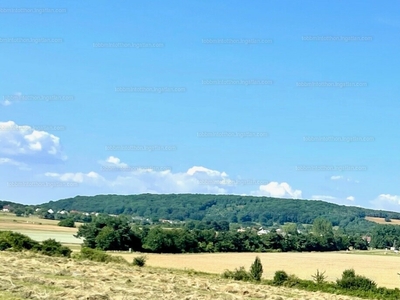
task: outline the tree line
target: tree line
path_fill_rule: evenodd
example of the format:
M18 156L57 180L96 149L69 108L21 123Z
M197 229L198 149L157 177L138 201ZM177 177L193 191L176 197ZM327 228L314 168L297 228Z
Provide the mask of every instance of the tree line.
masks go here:
M366 250L368 246L367 242L359 236L353 236L338 232L333 230L332 225L328 220L321 218L314 220L312 232L303 234L293 229L283 233L271 232L259 235L256 231L251 230L239 231L227 230L222 226L220 232L213 229L200 229L176 228L168 229L157 226L146 226L132 225L128 217L111 217L99 216L79 227L76 237L84 239L84 246L95 249L108 250L126 250L157 253L189 253L212 252L240 252L297 251L330 251L345 250L350 248Z

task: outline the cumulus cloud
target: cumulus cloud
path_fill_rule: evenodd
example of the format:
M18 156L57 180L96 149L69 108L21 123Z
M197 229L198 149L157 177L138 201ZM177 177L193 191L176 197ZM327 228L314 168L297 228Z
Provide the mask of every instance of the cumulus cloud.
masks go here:
M68 159L62 152L60 141L60 138L45 131L40 131L28 126L20 126L12 121L0 122L0 153L8 158L18 161L23 161L36 162L34 161L47 162L62 161Z
M259 196L264 196L282 198L287 198L300 199L302 195L302 191L293 189L288 183L284 182L280 183L276 182L271 182L267 184L259 186L259 190L251 192L251 194Z
M47 172L44 176L55 178L61 180L59 181L67 182L84 183L91 184L95 184L95 185L104 183L106 182L104 178L102 176L95 172L81 173L83 172L71 173L62 173L64 174L59 173Z
M132 166L122 162L118 157L110 156L104 160L99 161L99 164L103 166L102 171L114 171L105 173L101 175L95 172L84 173L80 172L74 173L45 173L45 176L56 178L61 181L65 181L76 182L90 186L101 185L103 192L134 193L200 193L223 194L229 192L223 186L228 175L225 173L199 166L195 166L189 169L185 172L178 172L174 173L169 169L153 166Z
M345 199L349 201L354 201L355 199L355 197L353 196L349 196Z
M373 206L374 208L378 209L396 211L400 211L400 196L398 195L384 194L380 194L378 197L371 201L370 202Z

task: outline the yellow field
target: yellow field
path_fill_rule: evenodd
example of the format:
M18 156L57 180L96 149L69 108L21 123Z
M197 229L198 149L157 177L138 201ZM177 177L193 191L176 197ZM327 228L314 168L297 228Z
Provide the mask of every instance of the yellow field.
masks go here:
M365 217L366 220L374 222L380 224L396 225L400 225L400 220L395 219L391 219L391 222L386 222L384 218L372 217Z
M327 281L334 281L339 278L345 269L354 268L357 274L363 275L377 282L378 286L384 286L390 288L400 287L400 276L396 274L400 271L400 255L365 255L351 254L351 252L330 252L326 253L230 253L196 254L146 254L148 257L147 265L157 267L171 267L183 269L192 269L205 272L221 274L224 270L228 269L232 270L243 265L248 270L257 255L259 256L264 268L263 278L272 279L276 270L284 270L290 274L294 274L303 279L312 279L311 275L315 274L317 269L321 271L326 271ZM144 254L134 253L110 253L114 255L119 255L130 261L135 257Z
M77 261L72 259L48 257L25 253L0 252L0 300L43 299L65 299L112 300L174 299L210 300L219 299L231 300L238 299L312 300L354 300L359 298L315 292L310 292L293 289L248 283L223 279L219 276L206 274L197 274L170 269L164 269L148 267L140 268L129 265L99 263L88 261Z

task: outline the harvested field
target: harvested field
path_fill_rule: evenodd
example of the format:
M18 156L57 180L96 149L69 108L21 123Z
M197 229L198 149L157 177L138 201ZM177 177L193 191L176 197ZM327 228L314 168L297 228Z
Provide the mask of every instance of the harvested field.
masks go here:
M288 299L297 300L346 300L359 298L315 292L309 292L292 289L225 280L210 274L197 274L176 270L147 267L141 268L125 265L97 263L88 261L79 262L71 259L46 257L32 254L20 253L0 252L0 300L23 299L82 299L90 300L113 299L117 300L132 299L213 299L267 299L284 300Z
M307 279L312 280L311 275L315 274L317 269L321 271L326 270L327 280L332 282L341 277L342 273L345 269L354 268L357 274L363 275L377 282L378 285L390 288L395 288L400 286L400 276L396 273L400 272L400 255L359 255L348 252L332 252L324 253L319 252L315 253L224 253L202 254L147 254L148 258L147 265L157 267L171 267L183 269L192 269L205 272L221 274L226 269L232 270L241 266L243 266L248 269L258 254L264 267L263 279L272 279L276 270L284 270L288 273L296 275L302 279ZM111 253L114 255L119 255L131 262L133 257L141 255L136 253L128 254L119 254ZM367 253L370 251L365 251L360 253Z
M394 225L400 225L400 220L396 219L391 219L391 222L386 222L384 218L372 217L365 217L366 220L374 222L379 224Z

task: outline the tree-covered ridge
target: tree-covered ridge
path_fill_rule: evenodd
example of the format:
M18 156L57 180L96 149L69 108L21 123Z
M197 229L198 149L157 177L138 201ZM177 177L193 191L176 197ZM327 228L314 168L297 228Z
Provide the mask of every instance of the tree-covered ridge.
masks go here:
M362 225L370 222L360 220L367 216L395 219L400 219L400 213L367 209L358 207L344 206L326 202L314 200L282 199L277 198L248 196L228 195L188 194L141 194L137 195L113 195L79 196L47 203L40 205L44 208L56 210L75 210L89 213L94 212L119 215L120 214L139 216L151 219L183 220L197 220L201 221L220 220L226 220L232 223L257 223L268 226L274 223L283 224L287 222L310 224L319 217L329 220L333 226L345 227L350 226L355 222L366 222Z

